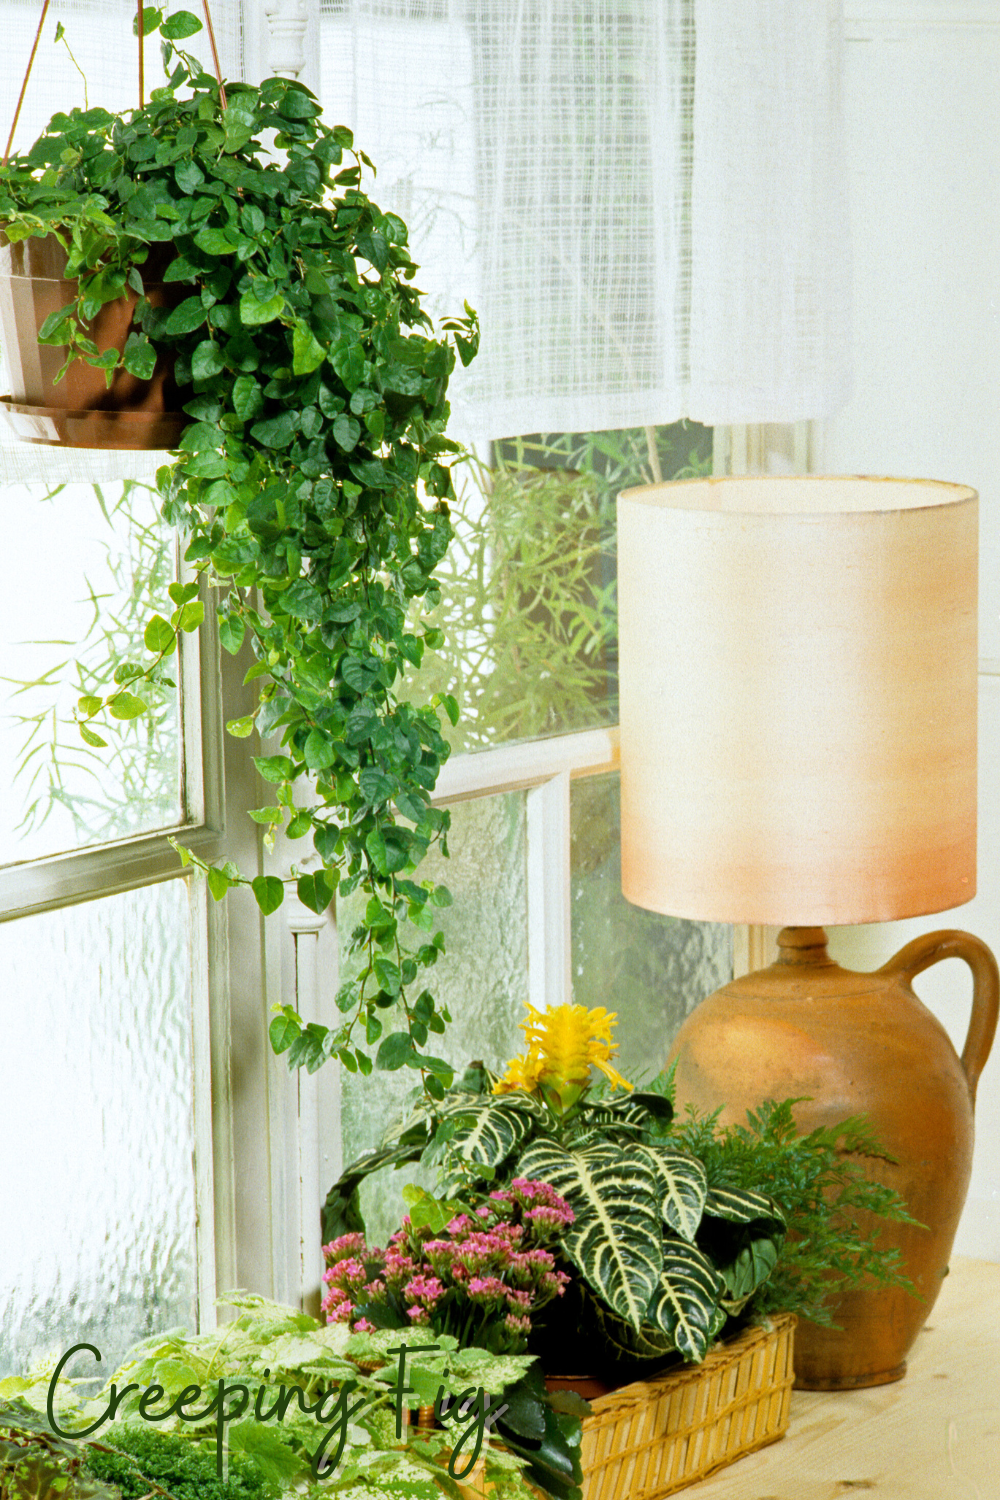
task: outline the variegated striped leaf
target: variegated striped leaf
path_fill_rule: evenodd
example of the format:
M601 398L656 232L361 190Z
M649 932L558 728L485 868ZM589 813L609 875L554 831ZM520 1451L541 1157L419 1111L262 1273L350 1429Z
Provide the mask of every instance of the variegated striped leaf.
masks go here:
M448 1144L466 1163L495 1168L505 1161L530 1132L534 1115L528 1110L507 1100L513 1096L469 1096L447 1111L446 1119L455 1123Z
M707 1257L696 1247L681 1240L668 1239L663 1245L663 1265L658 1286L650 1303L649 1320L671 1337L679 1352L688 1360L701 1361L720 1326L718 1312L720 1299L724 1292L723 1281Z
M673 1150L665 1146L650 1145L641 1148L643 1154L650 1160L657 1175L662 1216L668 1227L687 1241L693 1242L701 1220L708 1190L705 1168L701 1161L687 1153Z
M579 1151L567 1151L553 1141L534 1141L519 1158L518 1174L545 1181L567 1199L577 1218L563 1239L564 1249L597 1293L632 1327L639 1329L658 1279L662 1262L663 1232L658 1203L658 1185L655 1170L641 1152L621 1149L606 1141Z
M784 1224L784 1217L778 1204L768 1195L750 1190L716 1186L709 1191L704 1206L704 1214L738 1223L749 1223L756 1219L772 1219Z

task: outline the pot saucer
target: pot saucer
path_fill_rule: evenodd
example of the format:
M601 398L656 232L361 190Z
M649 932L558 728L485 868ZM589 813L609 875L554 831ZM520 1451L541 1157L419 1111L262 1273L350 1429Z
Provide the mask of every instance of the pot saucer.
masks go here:
M87 448L141 450L168 450L177 448L182 433L192 419L182 412L87 410L71 410L24 404L3 396L0 400L0 414L5 425L20 440L28 443Z

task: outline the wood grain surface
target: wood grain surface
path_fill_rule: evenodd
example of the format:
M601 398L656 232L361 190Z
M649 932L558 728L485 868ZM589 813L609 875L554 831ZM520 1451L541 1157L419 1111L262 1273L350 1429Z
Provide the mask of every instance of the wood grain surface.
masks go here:
M907 1376L896 1384L847 1393L793 1392L790 1430L783 1440L682 1492L693 1500L883 1500L1000 1500L1000 1264L956 1257L928 1324L912 1349Z

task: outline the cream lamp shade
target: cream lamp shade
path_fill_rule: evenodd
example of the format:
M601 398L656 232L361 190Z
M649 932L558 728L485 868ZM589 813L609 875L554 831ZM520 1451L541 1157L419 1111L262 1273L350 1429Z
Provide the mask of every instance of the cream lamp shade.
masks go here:
M949 909L976 894L977 497L972 488L924 479L809 477L722 477L624 491L618 505L623 890L629 901L658 912L699 919L802 926L881 921Z

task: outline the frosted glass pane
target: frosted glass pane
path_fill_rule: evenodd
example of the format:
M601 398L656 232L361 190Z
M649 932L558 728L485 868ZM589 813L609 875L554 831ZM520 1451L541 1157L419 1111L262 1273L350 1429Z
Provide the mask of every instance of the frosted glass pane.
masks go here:
M4 1144L4 1211L0 1221L0 1375L22 1368L29 1359L86 1340L101 1349L107 1373L132 1341L153 1331L197 1319L190 930L187 883L173 881L0 925L0 972L4 973L0 1059L0 1136Z
M420 867L420 878L429 877L446 884L455 904L438 912L448 951L424 980L439 1002L446 1005L454 1019L434 1050L460 1069L476 1058L495 1068L520 1049L524 1040L517 1024L524 1019L527 992L526 798L522 791L454 805L447 860L434 851ZM341 1081L344 1164L379 1144L387 1125L395 1119L420 1076L404 1068L395 1073L374 1073L367 1079L345 1073ZM405 1211L400 1194L403 1184L416 1179L414 1170L391 1174L389 1193L383 1184L362 1196L362 1208L371 1234L382 1244ZM338 929L345 938L359 917L356 896L338 906ZM344 972L349 971L351 959L343 956ZM383 1016L384 1030L393 1030Z
M672 1039L684 1018L701 999L732 978L732 933L729 924L702 923L650 913L628 903L621 893L619 780L617 774L573 782L571 803L572 953L574 1001L589 1006L601 1005L619 1014L616 1039L620 1044L619 1062L626 1075L653 1074L663 1065Z
M151 613L172 611L167 589L176 574L173 533L159 519L156 493L145 483L120 480L103 485L8 485L0 489L6 524L4 586L0 594L0 864L32 859L171 826L181 821L181 750L177 688L143 686L137 691L151 706L152 714L120 725L113 720L94 722L108 748L87 746L73 720L79 695L106 696L113 688L113 665L126 658L143 659L142 631ZM166 675L177 681L176 655L166 665Z

